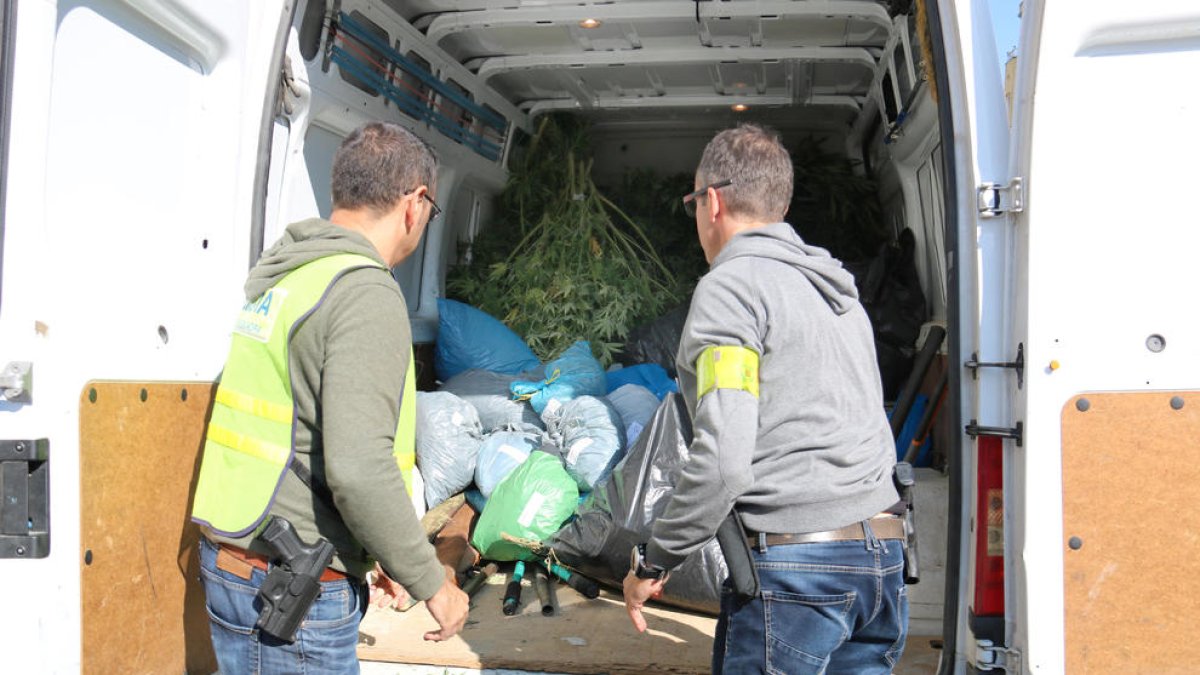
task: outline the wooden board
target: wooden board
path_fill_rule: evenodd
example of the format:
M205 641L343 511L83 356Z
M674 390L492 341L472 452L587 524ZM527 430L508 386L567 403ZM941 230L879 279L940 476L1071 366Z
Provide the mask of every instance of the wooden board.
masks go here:
M1200 633L1200 596L1196 592L1200 555L1200 511L1194 497L1200 482L1200 392L1090 393L1072 399L1062 410L1065 641L1067 673L1195 673L1194 641ZM1184 404L1177 410L1170 404L1175 396ZM1072 538L1077 538L1078 548L1071 547Z
M82 671L89 673L121 673L214 672L217 667L212 651L196 550L199 532L188 520L204 429L215 385L210 382L166 383L89 382L80 398L81 532L80 547L82 622Z
M421 603L404 613L371 608L360 627L359 658L366 660L466 668L503 668L564 673L654 674L709 673L716 618L651 606L646 611L649 627L645 634L638 634L633 628L619 595L605 589L596 600L587 600L562 583L555 588L560 610L556 616L543 617L533 589L526 585L522 593L523 606L517 616L505 617L500 610L507 576L499 573L474 597L468 624L461 634L443 643L423 642L422 634L437 627Z

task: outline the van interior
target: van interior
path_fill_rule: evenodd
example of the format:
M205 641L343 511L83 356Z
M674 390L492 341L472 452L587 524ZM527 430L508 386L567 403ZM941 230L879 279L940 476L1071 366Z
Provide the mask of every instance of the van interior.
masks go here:
M808 242L827 247L853 271L874 322L887 404L913 420L904 447L923 448L917 475L921 581L909 588L911 652L953 650L955 628L968 609L981 635L991 619L1003 630L1003 577L989 595L979 569L973 598L959 597L957 548L969 531L954 514L964 498L961 488L951 489L950 469L961 460L956 397L946 366L957 345L953 322L957 292L945 254L955 235L947 217L947 169L943 138L945 95L938 97L937 26L924 4L913 0L636 0L308 0L295 10L272 154L301 146L305 172L300 179L272 177L271 189L281 195L275 217L269 212L262 243L269 245L290 221L330 210L328 170L340 139L365 120L390 120L413 130L436 150L441 166L435 195L446 215L430 224L422 247L394 271L409 306L418 354L427 366L437 334L437 298L455 294L449 280L471 262L472 242L498 224L511 175L548 119L584 130L592 180L602 194L622 205L622 190L653 183L643 194L659 195L666 214L688 190L703 147L717 131L747 121L776 129L798 163L791 222ZM694 246L694 223L675 208L675 215L638 224L676 247ZM984 543L979 556L994 565L1003 551ZM412 656L375 653L364 645L365 658L401 661ZM422 388L433 388L432 369L425 367ZM668 270L674 275L695 274L688 268ZM655 188L680 185L678 193Z

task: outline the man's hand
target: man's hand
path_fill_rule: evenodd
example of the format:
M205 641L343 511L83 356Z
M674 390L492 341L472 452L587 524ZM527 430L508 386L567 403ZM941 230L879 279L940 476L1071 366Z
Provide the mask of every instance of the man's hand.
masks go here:
M390 578L377 563L373 574L369 575L370 585L370 604L378 608L383 609L390 607L400 609L406 608L411 603L411 599L405 588Z
M425 632L424 637L425 641L442 641L448 639L458 633L465 624L469 608L469 597L453 582L452 577L448 577L441 588L430 598L426 602L426 608L439 625L442 630Z
M633 625L638 632L646 631L647 624L642 612L645 602L652 598L661 597L667 578L657 579L642 579L637 577L632 570L627 573L623 583L623 592L625 604Z

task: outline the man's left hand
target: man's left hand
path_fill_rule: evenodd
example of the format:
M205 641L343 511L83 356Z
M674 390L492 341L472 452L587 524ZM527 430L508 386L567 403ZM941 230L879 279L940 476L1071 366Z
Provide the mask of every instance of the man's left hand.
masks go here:
M642 612L643 605L650 599L661 597L667 577L660 579L643 579L636 576L631 569L627 574L623 583L623 592L625 604L633 625L638 632L645 632L647 624Z
M370 585L370 604L381 609L390 608L402 609L407 608L411 601L408 593L404 587L390 578L377 563Z

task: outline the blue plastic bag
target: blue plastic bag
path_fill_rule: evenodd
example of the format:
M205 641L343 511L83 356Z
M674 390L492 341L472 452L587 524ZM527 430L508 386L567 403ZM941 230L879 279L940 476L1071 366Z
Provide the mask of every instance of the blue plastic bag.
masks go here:
M515 381L509 386L514 399L527 399L535 411L540 415L552 401L556 401L555 405L561 405L578 396L602 396L606 393L605 374L600 363L593 357L588 341L578 341L556 358L545 365L545 379L539 382L527 381Z
M606 372L606 380L607 392L611 393L620 387L627 384L635 384L643 386L649 390L661 401L668 393L679 391L676 383L659 364L638 364Z
M607 399L619 414L625 428L626 448L632 447L636 442L639 435L656 412L660 404L660 400L647 388L638 384L625 384L609 393Z
M480 448L475 474L475 482L483 497L490 499L492 492L499 483L526 460L532 451L540 446L540 434L515 431L501 431L486 435Z
M529 347L520 337L501 322L483 311L459 302L442 298L438 299L439 325L435 354L435 368L438 379L444 382L464 370L477 369L509 374L516 374L539 366L540 362Z

